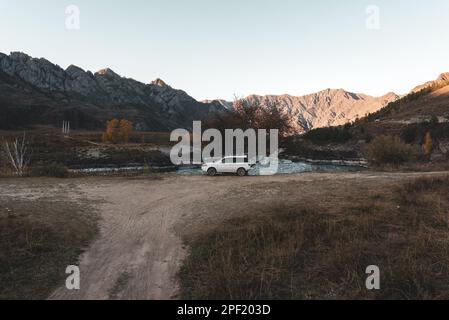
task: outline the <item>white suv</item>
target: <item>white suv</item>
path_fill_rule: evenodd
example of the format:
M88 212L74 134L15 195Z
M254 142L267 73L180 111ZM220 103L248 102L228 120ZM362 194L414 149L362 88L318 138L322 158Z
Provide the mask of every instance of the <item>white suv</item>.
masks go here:
M214 176L218 173L234 173L240 176L245 176L248 172L255 164L250 164L247 156L228 156L230 157L225 157L217 161L208 163L204 163L202 166L202 171L207 173L210 176Z

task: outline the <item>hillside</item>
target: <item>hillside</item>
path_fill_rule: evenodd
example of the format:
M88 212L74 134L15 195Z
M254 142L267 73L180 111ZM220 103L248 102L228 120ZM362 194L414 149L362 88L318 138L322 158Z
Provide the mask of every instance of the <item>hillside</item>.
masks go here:
M246 98L249 101L256 101L263 104L265 102L277 105L283 112L289 115L296 132L300 133L309 131L310 129L342 125L363 117L368 114L377 111L399 97L393 93L389 93L381 97L373 97L368 95L353 93L340 89L328 89L319 92L303 96L292 96L288 95L276 96L259 96L253 95Z
M321 128L310 131L302 137L290 139L289 147L287 153L294 156L318 159L360 159L366 156L367 147L378 137L387 136L400 140L393 145L385 147L394 150L404 146L409 149L412 154L411 158L419 161L436 160L447 161L449 157L449 74L445 73L439 76L437 80L428 82L415 88L407 95L391 103L379 110L350 124L333 128ZM431 154L425 157L422 147L426 140L426 136L430 137Z
M406 126L425 124L432 121L444 124L449 122L449 73L445 73L439 76L437 80L428 82L412 90L410 94L388 105L384 108L373 114L355 124L355 128L361 128L373 133L396 133L401 130Z

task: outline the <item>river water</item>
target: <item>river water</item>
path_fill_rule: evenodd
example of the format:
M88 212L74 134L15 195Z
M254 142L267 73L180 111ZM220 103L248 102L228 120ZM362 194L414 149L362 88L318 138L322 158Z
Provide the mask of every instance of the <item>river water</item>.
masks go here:
M277 174L291 174L307 172L353 172L362 171L364 168L360 166L347 165L325 164L326 163L320 164L304 162L295 162L284 160L280 160ZM204 174L199 166L188 166L184 167L177 168L177 173L187 175L197 175ZM259 175L259 169L261 169L257 166L250 170L248 174L251 176L255 176Z
M294 162L286 160L280 160L277 174L291 174L307 172L353 172L362 171L364 167L352 165L343 165L320 163L322 164L303 162ZM139 172L145 170L143 166L129 166L127 167L102 167L92 168L72 169L71 172L85 174L104 174L124 172ZM168 167L154 168L150 171L159 172L175 172L182 175L199 175L204 174L201 170L200 166L184 166L178 167L172 166L174 167ZM251 176L258 176L260 167L257 165L247 173Z

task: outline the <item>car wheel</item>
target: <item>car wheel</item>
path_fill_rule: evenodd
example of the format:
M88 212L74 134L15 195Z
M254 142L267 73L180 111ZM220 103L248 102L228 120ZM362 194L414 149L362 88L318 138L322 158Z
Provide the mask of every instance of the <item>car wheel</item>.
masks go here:
M209 168L207 171L208 176L215 176L217 173L216 169L214 168Z
M241 177L245 176L247 173L247 171L243 168L239 168L237 171L237 175Z

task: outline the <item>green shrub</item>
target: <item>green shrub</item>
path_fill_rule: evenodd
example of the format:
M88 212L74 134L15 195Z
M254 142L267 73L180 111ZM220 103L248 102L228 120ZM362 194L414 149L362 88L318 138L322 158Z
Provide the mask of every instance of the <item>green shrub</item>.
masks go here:
M69 171L67 167L62 164L58 163L52 163L50 164L42 165L34 167L33 167L32 171L32 175L35 176L53 177L60 178L67 178L69 175Z
M369 162L376 165L390 164L395 165L399 165L406 162L410 160L413 154L411 146L405 143L397 137L387 136L382 135L375 138L367 147L365 151L365 155Z

